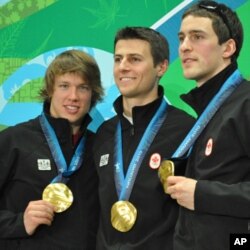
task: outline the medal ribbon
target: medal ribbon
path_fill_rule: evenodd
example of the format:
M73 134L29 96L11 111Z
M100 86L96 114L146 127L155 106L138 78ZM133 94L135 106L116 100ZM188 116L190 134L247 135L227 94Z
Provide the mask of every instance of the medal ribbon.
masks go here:
M188 155L190 154L192 145L193 145L195 141L201 133L208 123L213 116L226 99L235 89L242 81L242 77L238 69L237 68L225 82L219 91L213 98L209 103L208 105L196 122L193 127L189 132L177 149L173 155L172 158L176 158L181 157L189 150Z
M82 137L78 145L70 163L69 167L68 167L57 138L55 132L50 124L47 119L44 113L43 113L39 116L39 120L43 131L50 149L52 155L57 167L59 174L50 182L53 183L61 182L66 183L69 179L70 175L72 175L75 171L79 169L82 163L83 159L84 148L86 139L85 136Z
M123 163L122 144L122 139L121 124L122 123L118 122L117 126L115 142L115 153L114 155L115 169L114 173L115 177L115 183L118 196L120 200L128 200L130 196L136 177L142 161L152 142L166 117L167 113L166 111L167 107L167 103L163 97L163 99L160 106L147 127L144 133L128 167L126 177L124 177Z

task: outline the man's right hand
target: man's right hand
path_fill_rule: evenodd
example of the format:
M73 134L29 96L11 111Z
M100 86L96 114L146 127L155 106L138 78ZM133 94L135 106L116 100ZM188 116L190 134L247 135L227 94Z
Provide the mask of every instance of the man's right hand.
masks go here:
M24 224L26 232L30 235L34 234L35 231L38 226L42 224L49 225L52 223L54 215L54 208L52 204L46 201L40 200L36 200L38 201L30 201L24 213Z

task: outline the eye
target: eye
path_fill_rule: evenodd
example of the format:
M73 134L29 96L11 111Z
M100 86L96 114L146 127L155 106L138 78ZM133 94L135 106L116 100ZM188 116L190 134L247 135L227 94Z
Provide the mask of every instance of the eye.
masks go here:
M79 90L83 92L90 91L91 89L89 85L83 84L85 85L80 85L79 88Z
M179 41L181 44L184 40L184 36L182 35L181 35L179 36L178 37Z
M132 56L131 61L136 62L142 61L141 60L141 59L137 57L133 57Z
M66 89L70 86L69 85L65 83L61 83L57 86L61 89Z
M114 57L114 62L116 63L120 63L121 59L120 57Z
M201 34L199 33L195 33L191 35L190 38L192 41L197 41L202 39L205 37Z

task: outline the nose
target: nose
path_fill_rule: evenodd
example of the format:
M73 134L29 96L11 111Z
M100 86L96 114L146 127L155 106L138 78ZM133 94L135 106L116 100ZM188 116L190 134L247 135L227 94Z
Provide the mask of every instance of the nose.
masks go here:
M70 100L77 100L78 98L77 88L76 87L72 87L71 89L70 87L69 94L70 95L68 95Z
M129 63L127 59L125 58L124 58L120 61L119 65L119 69L122 70L128 70L129 68Z
M180 42L179 49L180 52L184 52L190 50L191 50L192 46L191 48L191 44L189 39L186 35L185 39L184 37L183 40Z

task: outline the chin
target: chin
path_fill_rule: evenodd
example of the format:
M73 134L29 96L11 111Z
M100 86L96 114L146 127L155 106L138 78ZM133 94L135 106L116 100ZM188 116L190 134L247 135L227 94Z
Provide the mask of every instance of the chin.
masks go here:
M189 71L188 73L188 71L184 71L183 74L183 75L186 79L195 80L197 78L197 74L193 74L195 73Z
M189 74L184 74L184 77L189 80L191 80L195 79L195 77Z

